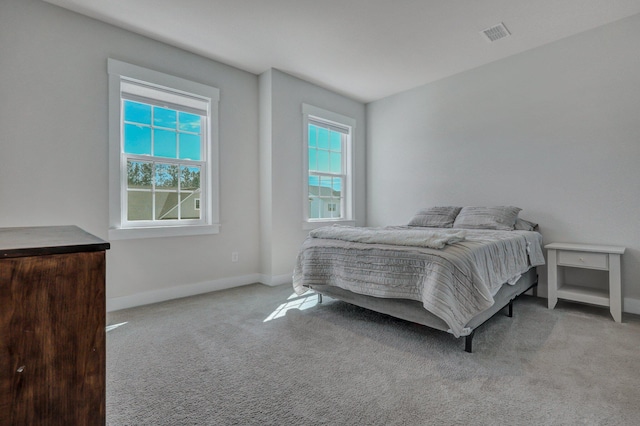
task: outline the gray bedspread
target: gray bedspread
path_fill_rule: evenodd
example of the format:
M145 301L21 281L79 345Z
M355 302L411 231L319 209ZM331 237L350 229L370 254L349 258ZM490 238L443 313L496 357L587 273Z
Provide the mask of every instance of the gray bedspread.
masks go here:
M470 319L493 304L493 296L505 282L515 279L531 267L544 264L542 249L542 237L538 232L522 231L466 230L465 240L439 249L423 247L354 242L334 239L307 237L298 255L293 277L293 288L300 295L314 285L333 285L356 293L385 298L399 298L421 301L425 308L446 322L455 336L459 337ZM401 233L416 229L408 227L388 227L384 230L392 230Z

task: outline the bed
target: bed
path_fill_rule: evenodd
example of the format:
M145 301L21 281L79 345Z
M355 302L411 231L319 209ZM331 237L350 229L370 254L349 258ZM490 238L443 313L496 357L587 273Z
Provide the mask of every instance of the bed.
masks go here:
M520 209L513 207L486 208L468 207L437 207L419 211L406 226L393 226L381 228L361 228L341 226L322 227L311 231L299 251L293 276L293 288L298 295L313 289L320 296L325 295L359 306L450 333L456 337L465 337L465 351L472 352L472 341L476 328L507 306L511 317L514 299L537 285L536 266L544 264L541 235L535 231L535 224L517 218ZM509 215L500 215L505 209L509 209Z

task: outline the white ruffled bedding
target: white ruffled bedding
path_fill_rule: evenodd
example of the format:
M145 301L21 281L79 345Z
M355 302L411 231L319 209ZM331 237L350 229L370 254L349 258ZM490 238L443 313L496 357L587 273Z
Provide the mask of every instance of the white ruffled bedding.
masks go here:
M298 255L293 277L293 288L300 295L313 285L333 285L356 293L385 298L401 298L421 301L425 308L445 321L455 336L459 337L470 319L493 304L493 296L503 284L523 273L531 267L544 264L542 249L542 237L538 232L526 231L466 230L456 236L461 230L443 229L416 230L410 227L388 227L375 230L367 229L356 230L346 227L329 227L314 230L304 243ZM453 237L441 249L431 248L425 245L449 237ZM418 242L421 238L429 241L423 245ZM337 239L342 230L347 236ZM376 232L380 234L379 238L373 236ZM394 240L401 243L388 244Z

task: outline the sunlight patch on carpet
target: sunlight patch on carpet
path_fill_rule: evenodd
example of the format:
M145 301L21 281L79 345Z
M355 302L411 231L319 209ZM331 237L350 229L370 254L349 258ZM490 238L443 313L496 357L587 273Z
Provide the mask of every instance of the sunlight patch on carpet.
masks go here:
M113 330L128 323L129 322L124 322L116 324L106 326L106 332L112 331Z
M275 309L263 322L266 322L285 316L287 311L291 309L305 310L312 307L317 305L318 301L318 296L314 293L307 295L300 296L294 293L287 298L287 302L282 304Z

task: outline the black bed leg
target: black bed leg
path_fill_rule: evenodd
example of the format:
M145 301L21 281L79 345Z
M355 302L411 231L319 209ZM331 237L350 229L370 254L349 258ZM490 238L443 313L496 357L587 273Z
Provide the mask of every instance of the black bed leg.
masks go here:
M508 315L509 317L513 317L513 301L512 299L509 303L508 308Z
M465 336L465 352L470 353L472 353L472 342L474 335L475 331L472 331L469 335Z

